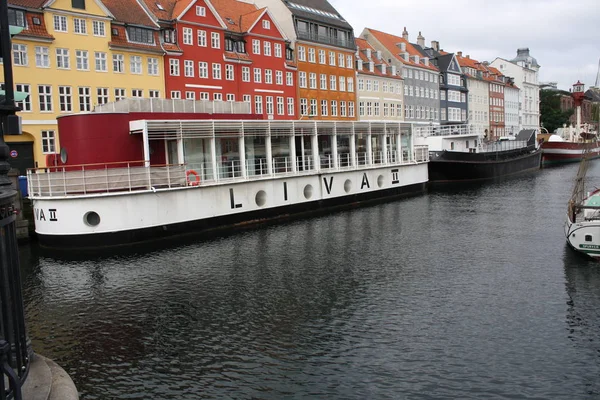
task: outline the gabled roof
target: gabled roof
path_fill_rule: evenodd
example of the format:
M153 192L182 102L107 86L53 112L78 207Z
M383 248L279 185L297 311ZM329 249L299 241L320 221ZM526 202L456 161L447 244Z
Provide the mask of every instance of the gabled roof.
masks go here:
M353 31L352 27L330 3L326 0L282 0L294 16L318 22L347 29Z
M402 80L400 76L396 75L392 75L392 69L390 64L382 58L377 58L377 51L366 40L361 38L355 39L358 50L358 54L357 59L360 59L362 62L362 68L356 70L360 73ZM379 65L386 65L386 73L384 74L381 69L376 67ZM373 72L370 71L369 66L369 62L374 62L375 67ZM371 50L371 56L372 57L368 58L365 50Z
M152 15L159 20L169 21L175 18L174 13L175 8L178 3L188 3L195 0L141 0Z
M376 39L389 51L393 54L396 59L406 65L417 67L434 71L438 71L438 68L432 64L426 65L421 62L418 63L414 62L414 56L423 57L423 54L410 43L401 37L375 30L367 27L365 30ZM406 46L406 51L409 55L409 61L405 60L401 53L403 53L398 45L403 42Z
M228 30L240 33L247 32L249 28L253 26L260 16L264 13L265 9L258 9L256 5L236 0L212 0L211 2L216 11L224 22Z
M116 21L128 24L152 27L157 27L157 25L151 18L144 8L135 0L101 0L107 8L113 15Z

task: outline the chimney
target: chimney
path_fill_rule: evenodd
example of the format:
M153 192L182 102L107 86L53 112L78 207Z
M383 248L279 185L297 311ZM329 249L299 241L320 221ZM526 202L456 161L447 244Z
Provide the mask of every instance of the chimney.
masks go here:
M409 35L407 29L406 31L406 27L405 26L402 34L403 39L407 41L409 40Z
M439 51L440 47L439 45L439 41L431 41L431 48L435 50L435 51Z
M462 51L458 51L457 54L458 57L462 57Z
M470 59L470 55L466 55L465 57L466 59Z
M425 39L422 35L420 30L417 39L417 43L421 48L425 48Z

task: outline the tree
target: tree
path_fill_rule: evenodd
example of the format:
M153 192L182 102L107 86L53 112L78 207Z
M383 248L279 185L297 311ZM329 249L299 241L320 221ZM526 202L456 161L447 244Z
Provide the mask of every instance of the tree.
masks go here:
M557 128L561 128L564 124L568 124L570 118L574 112L573 108L565 111L561 110L561 96L565 95L570 96L569 92L545 89L540 91L540 104L541 122L544 128L545 128L550 132L554 132Z

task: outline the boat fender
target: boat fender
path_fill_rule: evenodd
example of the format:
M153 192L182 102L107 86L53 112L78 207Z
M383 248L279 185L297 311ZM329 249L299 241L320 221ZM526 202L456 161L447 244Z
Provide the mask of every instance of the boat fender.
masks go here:
M188 184L188 185L193 186L198 186L200 183L200 178L198 173L194 170L189 170L187 171L186 172L186 176ZM190 175L192 175L196 178L194 180L190 180Z

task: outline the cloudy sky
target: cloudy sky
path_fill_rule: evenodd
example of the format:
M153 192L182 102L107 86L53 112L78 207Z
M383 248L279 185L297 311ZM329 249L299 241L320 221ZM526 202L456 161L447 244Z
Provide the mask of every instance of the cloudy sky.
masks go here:
M430 46L431 40L438 40L442 49L451 52L461 51L480 61L491 61L497 57L509 59L516 57L516 48L529 47L532 56L536 58L541 66L539 80L557 82L560 89L567 89L578 80L584 82L587 88L595 83L600 55L600 0L514 0L492 1L455 0L451 2L440 0L328 0L353 27L358 37L364 28L368 27L401 36L403 26L407 27L410 42L415 42L420 30L425 38L426 45Z

